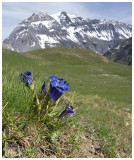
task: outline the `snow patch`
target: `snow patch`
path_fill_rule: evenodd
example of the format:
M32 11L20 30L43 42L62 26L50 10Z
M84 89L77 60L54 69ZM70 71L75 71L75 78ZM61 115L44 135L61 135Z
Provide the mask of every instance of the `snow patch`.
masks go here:
M130 38L125 32L124 34L124 30L117 28L115 29L117 33L118 32L122 37L126 38Z
M58 41L57 40L55 37L51 37L46 35L37 34L36 36L39 41L39 43L41 47L41 48L45 48L45 43L50 43L51 44L60 42Z
M119 49L120 47L120 45L115 48L115 49Z
M73 19L71 18L77 18L77 16L75 15L67 14L69 18Z
M66 16L61 13L63 12L58 12L58 13L50 15L52 17L60 24L60 19L65 20L66 18ZM71 20L72 21L74 22L75 20L74 19L78 17L74 15L72 15L67 13L67 15Z
M86 43L88 41L84 40L82 41Z
M30 46L33 47L35 46L35 42L32 42L34 43Z
M22 26L20 27L26 27L28 25L22 24L18 24L17 28L18 27Z
M58 13L50 15L53 19L54 18L60 25L60 18L61 12L58 12Z
M17 34L19 35L23 33L28 31L28 29L25 29L21 31Z
M67 31L68 33L67 38L73 40L71 41L76 41L74 42L79 43L78 39L75 37L75 27L69 27L68 29L67 27Z
M39 27L40 24L44 25L45 27L49 29L50 28L52 27L54 22L56 21L54 20L50 21L41 21L33 22L30 24L34 27Z
M28 19L25 19L25 22L28 22Z
M49 32L54 32L55 30L54 29L50 29Z

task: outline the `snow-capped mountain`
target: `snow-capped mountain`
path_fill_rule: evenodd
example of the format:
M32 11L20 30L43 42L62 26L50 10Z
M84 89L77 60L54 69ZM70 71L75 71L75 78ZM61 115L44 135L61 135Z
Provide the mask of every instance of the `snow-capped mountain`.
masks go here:
M12 47L11 48L19 52L24 52L37 49L44 48L54 47L59 46L63 46L71 48L82 47L89 49L97 53L103 54L108 50L114 47L119 39L126 39L132 37L132 26L127 24L115 21L109 20L103 19L105 20L91 19L84 19L80 17L74 16L76 15L71 15L65 12L60 12L56 14L51 15L47 15L49 14L42 12L38 12L40 13L34 13L30 18L26 19L19 24L17 26L13 31L8 38L3 41L3 46L7 45Z

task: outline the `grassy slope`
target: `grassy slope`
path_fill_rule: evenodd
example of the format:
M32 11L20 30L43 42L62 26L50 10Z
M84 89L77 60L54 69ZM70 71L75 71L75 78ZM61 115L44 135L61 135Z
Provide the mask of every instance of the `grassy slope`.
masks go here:
M117 150L123 157L128 156L131 152L131 121L127 115L131 113L132 93L132 72L130 66L126 66L112 62L108 60L104 57L96 54L88 50L80 48L79 49L57 48L52 48L50 49L40 50L23 53L18 53L10 51L3 49L3 105L4 107L8 101L8 107L16 109L16 105L20 113L21 107L19 105L23 103L26 108L29 105L24 103L26 103L24 98L18 98L16 101L16 97L19 96L23 97L23 94L19 88L19 84L17 84L19 80L18 75L22 72L24 72L28 70L32 72L32 76L34 81L38 82L39 86L39 91L43 80L47 80L47 75L56 75L60 77L64 77L69 83L71 90L76 92L76 95L74 99L74 106L78 115L75 124L78 124L80 130L84 131L90 135L94 133L88 130L89 126L93 126L98 136L101 143L100 144L101 149L110 157L117 157ZM117 120L117 127L112 123ZM70 93L66 93L67 97ZM126 127L126 123L130 124ZM125 107L128 110L124 110Z
M81 94L89 95L91 94L100 96L106 98L111 101L120 102L131 104L132 97L131 96L131 67L126 66L117 64L110 61L103 57L93 53L85 49L78 49L56 48L40 50L25 53L21 54L22 53L12 53L3 55L3 68L9 67L8 69L14 70L19 73L28 70L32 71L33 77L39 79L35 76L40 76L43 80L48 75L58 75L61 77L63 77L69 81L71 81L70 88Z

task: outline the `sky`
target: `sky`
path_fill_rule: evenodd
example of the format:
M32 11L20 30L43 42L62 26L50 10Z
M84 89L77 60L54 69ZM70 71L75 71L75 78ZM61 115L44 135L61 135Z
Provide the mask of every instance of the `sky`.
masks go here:
M82 18L97 19L110 19L129 24L132 24L132 3L130 2L3 2L2 5L2 40L3 40L8 37L13 30L17 25L17 24L31 16L34 13L36 13L40 11L43 11L49 14L49 15L57 13L61 11L64 11L70 14L71 14L82 17Z

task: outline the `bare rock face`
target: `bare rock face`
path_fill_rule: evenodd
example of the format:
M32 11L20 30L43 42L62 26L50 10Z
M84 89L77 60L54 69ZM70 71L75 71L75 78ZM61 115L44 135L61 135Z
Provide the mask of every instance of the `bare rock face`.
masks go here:
M13 31L8 38L3 41L3 46L9 46L14 50L19 52L23 52L44 48L49 48L59 46L67 47L72 48L81 47L89 49L95 52L100 54L104 54L107 51L115 46L120 39L126 39L132 37L132 26L127 24L105 19L104 20L92 19L84 19L80 17L76 17L75 15L71 15L65 12L61 12L53 15L47 15L49 14L42 12L38 12L40 13L34 13L30 18L26 19L19 24L17 26Z
M132 38L130 38L128 39L122 40L121 42L117 44L114 48L107 51L104 55L104 56L113 61L119 63L128 65L132 65Z

